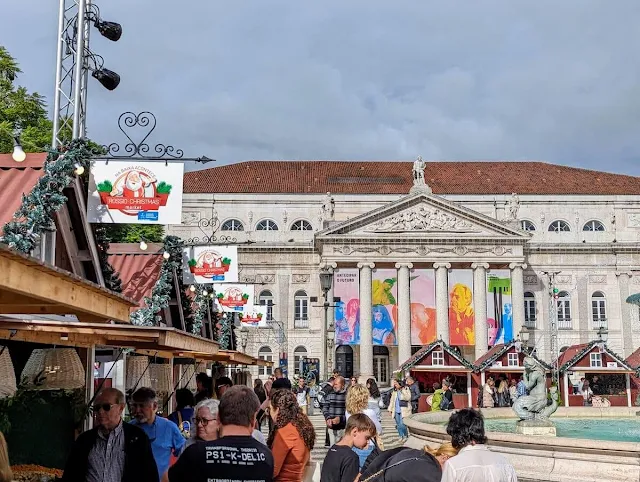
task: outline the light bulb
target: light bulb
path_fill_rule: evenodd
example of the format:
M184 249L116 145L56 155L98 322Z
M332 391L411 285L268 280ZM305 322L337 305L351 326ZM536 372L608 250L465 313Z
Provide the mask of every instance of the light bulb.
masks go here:
M12 157L15 162L20 162L18 163L25 161L26 157L26 154L19 143L15 142L14 145L13 154L12 152Z
M141 250L146 251L148 247L147 243L143 240L142 239L139 246Z
M203 296L207 296L208 292L205 290L203 290L202 294Z
M196 286L194 285L190 285L189 289L191 292L195 292L196 290Z
M167 251L166 250L163 254L163 258L166 260L168 260L170 257L170 253Z
M85 170L85 169L81 164L77 163L75 163L74 166L75 169L74 170L75 175L79 176L83 174Z
M213 299L215 295L216 294L212 292L210 295L211 298Z

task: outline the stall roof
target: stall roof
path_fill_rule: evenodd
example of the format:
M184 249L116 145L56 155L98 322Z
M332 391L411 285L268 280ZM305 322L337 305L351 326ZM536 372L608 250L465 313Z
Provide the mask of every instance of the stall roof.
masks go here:
M268 366L272 366L273 362L268 361L258 358L249 355L241 352L230 350L220 350L220 354L228 354L232 362L234 362L239 365L247 365Z
M477 371L481 372L493 367L493 364L512 349L514 348L519 349L524 352L526 356L530 356L543 366L546 370L550 371L552 368L549 364L537 357L536 353L528 350L518 341L513 341L506 344L499 344L495 345L484 355L475 361ZM524 367L519 366L517 367L501 367L504 369L520 369Z
M17 252L0 243L0 314L31 314L35 315L56 314L74 314L82 321L101 322L112 320L125 323L129 323L129 310L136 304L129 299L69 272Z
M635 370L637 377L640 373L640 348L637 348L631 355L625 359L625 361L629 366Z
M600 347L601 351L605 353L619 364L620 368L609 368L605 367L591 368L584 370L582 366L579 371L598 371L602 372L631 373L635 371L627 362L614 352L610 350L607 344L598 340L594 340L586 344L573 345L568 347L558 358L558 366L561 373L569 371L582 359L592 352L596 347Z
M144 297L150 297L154 286L158 279L163 260L162 244L149 244L147 251L142 251L137 243L112 243L110 247L108 261L118 274L122 282L123 294L137 302L139 306L144 306Z
M231 359L225 352L218 357L219 343L174 328L127 325L64 322L47 320L19 321L11 319L0 319L0 339L10 339L21 341L56 345L77 346L88 346L95 345L125 347L149 354L169 358L175 357L196 358L214 361L226 361Z
M2 208L0 211L0 235L4 225L12 219L14 214L22 204L23 195L28 194L34 187L43 173L43 168L47 153L35 153L33 154L28 154L24 162L20 163L16 163L12 158L10 154L0 154L0 205Z
M432 351L437 348L440 348L451 356L460 363L460 367L442 366L436 365L432 368L444 370L462 369L466 371L474 371L476 367L462 356L459 352L442 340L438 340L423 347L398 367L398 369L394 372L404 372L420 365L420 362Z

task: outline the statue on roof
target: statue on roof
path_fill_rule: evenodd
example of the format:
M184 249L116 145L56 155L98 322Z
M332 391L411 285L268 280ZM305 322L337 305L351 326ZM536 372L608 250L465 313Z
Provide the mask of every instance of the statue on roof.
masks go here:
M419 157L414 161L413 166L413 186L410 191L411 195L412 194L420 192L428 194L432 192L429 186L426 184L424 171L426 167L426 163L421 156L417 156Z
M508 221L517 222L520 205L519 197L517 193L512 193L511 198L508 203Z
M322 206L322 218L326 221L330 221L334 219L335 211L335 201L331 193L332 192L327 192Z

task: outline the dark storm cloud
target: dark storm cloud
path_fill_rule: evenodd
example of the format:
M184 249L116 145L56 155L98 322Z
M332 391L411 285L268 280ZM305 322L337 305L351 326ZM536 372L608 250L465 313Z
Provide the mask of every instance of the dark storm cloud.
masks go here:
M640 4L637 0L597 1L462 1L434 2L366 0L307 2L260 0L234 2L115 0L101 3L103 17L121 22L126 30L118 43L110 43L92 31L91 48L105 57L106 66L122 74L122 84L110 93L91 80L89 104L89 135L102 142L117 140L116 116L124 110L153 110L159 119L155 140L182 147L187 155L206 155L226 163L247 159L410 159L418 155L431 159L535 159L596 169L640 174L640 61L636 51L640 41ZM1 40L24 67L20 82L52 98L57 1L25 0L3 4L0 22Z

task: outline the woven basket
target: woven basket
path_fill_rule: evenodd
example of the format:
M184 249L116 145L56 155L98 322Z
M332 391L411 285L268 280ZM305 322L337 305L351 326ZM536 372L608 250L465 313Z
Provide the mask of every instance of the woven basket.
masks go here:
M64 389L68 390L81 388L85 386L85 371L77 351L73 348L49 348L47 349L34 349L22 372L21 377L27 389L52 390Z
M128 356L127 359L126 382L126 389L129 390L135 388L136 389L144 387L151 387L151 380L150 369L146 369L150 364L149 358L146 356Z
M181 384L183 388L186 388L193 391L197 390L196 383L196 377L198 373L202 372L206 373L207 363L201 362L195 366L192 364L183 366L183 375Z
M150 364L149 370L151 381L151 388L158 392L172 392L172 364Z
M3 352L0 356L0 398L3 398L13 396L17 390L15 373L11 358L8 349L0 345L0 352Z

